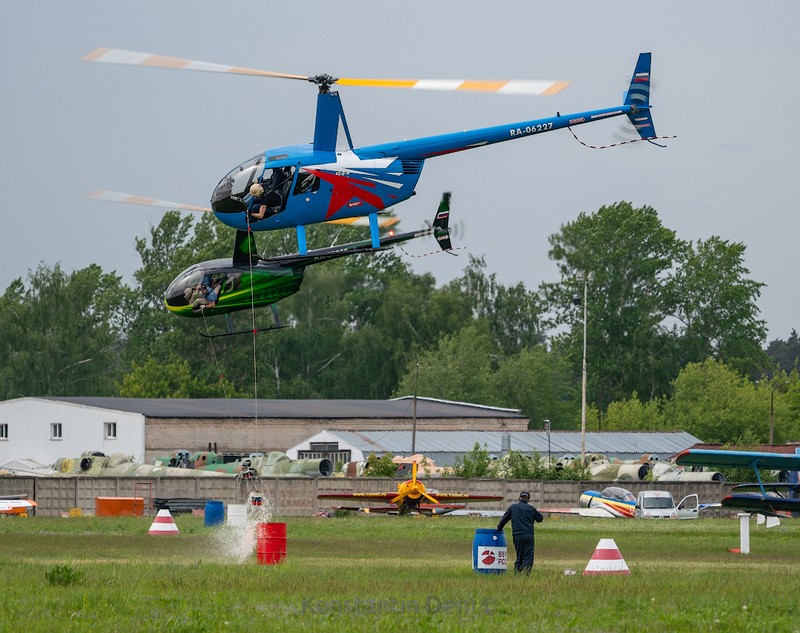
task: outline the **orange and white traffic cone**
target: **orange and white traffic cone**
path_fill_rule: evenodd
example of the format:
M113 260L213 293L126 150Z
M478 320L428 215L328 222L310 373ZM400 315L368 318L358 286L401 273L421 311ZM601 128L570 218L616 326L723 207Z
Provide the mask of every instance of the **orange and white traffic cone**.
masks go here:
M148 533L152 535L161 535L178 534L179 530L172 517L168 509L163 509L158 512L151 526Z
M583 574L584 575L619 574L630 574L630 571L613 539L601 539L598 544L591 559L588 564Z

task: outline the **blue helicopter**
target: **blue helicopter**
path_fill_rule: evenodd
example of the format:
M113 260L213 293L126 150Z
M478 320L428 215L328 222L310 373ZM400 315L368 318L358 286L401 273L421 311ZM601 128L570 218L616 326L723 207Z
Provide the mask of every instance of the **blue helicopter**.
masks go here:
M301 255L307 254L306 225L332 221L347 222L354 218L368 218L372 248L380 248L380 214L413 196L426 159L620 116L627 116L642 140L654 141L656 134L650 110L650 81L651 53L640 53L629 87L622 104L611 107L466 131L362 147L354 147L338 92L330 91L333 85L477 91L511 94L553 95L569 83L562 81L505 81L411 80L336 78L328 75L304 76L256 70L102 47L86 55L84 61L144 66L302 80L318 85L318 92L313 142L268 149L242 162L221 179L211 195L211 210L221 222L238 230L271 230L295 227L297 234L298 250ZM252 207L251 187L261 184L269 207L258 220L247 210ZM337 149L340 124L346 137L347 148ZM173 208L192 208L186 205L172 205Z

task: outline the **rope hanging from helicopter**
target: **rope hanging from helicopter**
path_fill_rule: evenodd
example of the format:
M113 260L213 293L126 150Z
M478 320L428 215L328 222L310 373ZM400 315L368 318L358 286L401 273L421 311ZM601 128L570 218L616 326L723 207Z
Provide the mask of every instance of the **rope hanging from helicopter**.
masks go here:
M410 253L403 248L402 245L397 245L396 248L400 250L403 254L410 258L419 258L440 254L443 252L457 257L457 253L453 253L452 251L459 250L463 250L467 247L464 246L451 248L450 250L444 251L440 250L432 251L420 254L414 254Z
M659 136L647 138L641 138L631 139L603 146L597 146L586 143L579 139L571 127L567 127L567 128L575 139L578 142L585 147L592 149L606 149L642 141L646 141L658 147L664 148L667 146L653 142L657 140L677 139L677 135L667 136Z
M257 374L257 347L256 343L257 333L254 292L253 262L255 254L252 252L255 242L252 238L252 230L250 224L250 217L247 213L248 248L250 279L250 293L251 307L252 329L253 363L253 380L254 402L254 421L258 422L258 397Z
M248 214L247 221L249 268L251 282L250 285L250 293L252 324L253 362L253 375L254 411L254 421L258 421L258 390L257 353L256 336L258 329L256 324L253 276L253 262L258 253L253 253L254 240L252 239L252 230L250 226L250 219ZM215 365L222 387L224 396L228 404L230 397L224 381L224 375L215 349L213 340L214 336L211 334L205 311L201 310L202 317L206 332L206 336L209 340L212 359Z
M225 398L228 399L227 390L224 382L224 378L215 349L213 342L213 338L209 338L209 342L210 342L212 359L216 367ZM204 310L200 310L206 331L207 335L210 331Z
M218 374L220 383L222 387L223 393L228 410L229 418L233 420L233 413L230 407L230 397L224 380L224 376L215 349L212 337L208 337L211 349L212 358ZM206 316L204 311L201 312L207 336L210 332Z

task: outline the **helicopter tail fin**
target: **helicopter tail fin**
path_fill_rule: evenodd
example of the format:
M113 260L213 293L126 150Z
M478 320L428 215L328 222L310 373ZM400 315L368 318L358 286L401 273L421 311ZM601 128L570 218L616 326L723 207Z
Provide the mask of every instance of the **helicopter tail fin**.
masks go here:
M254 257L258 258L254 234L250 231L237 230L236 234L233 258L233 264L250 264Z
M650 87L651 53L640 53L629 87L624 100L625 105L633 106L632 112L628 116L632 124L642 139L650 139L655 138L656 134L650 108Z
M450 204L451 192L444 192L432 226L434 236L442 250L448 251L452 250L452 248L449 231L449 222Z

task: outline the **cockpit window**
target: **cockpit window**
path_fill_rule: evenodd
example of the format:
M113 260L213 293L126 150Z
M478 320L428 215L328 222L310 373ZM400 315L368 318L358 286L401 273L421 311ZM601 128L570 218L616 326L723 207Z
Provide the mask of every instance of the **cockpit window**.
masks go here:
M301 170L297 178L297 182L293 191L293 195L303 194L316 192L320 186L320 179L312 173Z
M200 283L203 277L203 269L199 266L193 266L185 271L173 281L166 292L166 298L169 302L170 299L174 300L179 297L185 297L185 293L186 289L190 289Z
M628 490L618 487L609 487L604 489L601 493L602 496L608 498L626 502L635 502L635 497Z
M247 194L251 185L261 178L263 169L264 159L264 154L259 154L249 159L229 172L218 184L212 196L212 204L231 196L242 197Z

